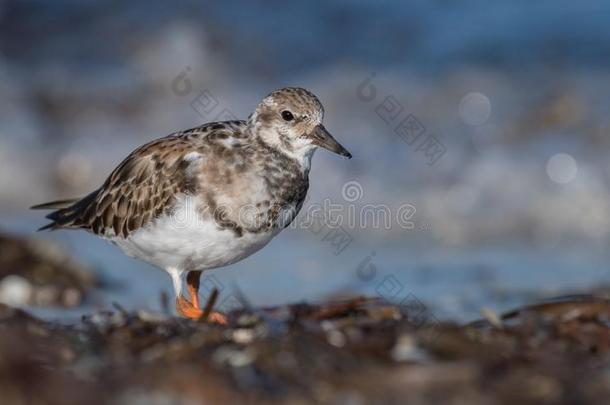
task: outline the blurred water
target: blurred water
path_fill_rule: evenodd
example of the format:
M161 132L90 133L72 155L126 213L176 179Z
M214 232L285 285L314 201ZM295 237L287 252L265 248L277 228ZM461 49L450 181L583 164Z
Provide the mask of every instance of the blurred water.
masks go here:
M542 251L518 244L484 248L419 250L408 246L382 244L377 246L355 241L339 254L329 242L309 237L305 229L287 229L263 250L238 264L204 273L201 296L206 297L212 286L220 288L219 309L229 310L238 306L235 300L240 291L253 305L266 306L353 294L362 294L412 306L417 302L438 319L473 320L480 316L480 310L485 307L501 312L526 303L563 294L582 292L609 285L608 254L596 254L580 249L551 249ZM33 312L46 318L72 322L83 314L99 309L111 309L113 301L128 309L162 311L160 294L163 290L173 300L170 277L162 271L123 255L116 247L83 232L63 231L35 235L61 244L83 262L92 266L106 286L94 292L92 299L83 306L73 310L28 308ZM2 222L2 228L27 234L41 222L31 217Z
M311 201L331 200L349 206L341 191L346 182L357 182L363 193L353 205L385 204L394 212L405 203L416 207L418 229L357 227L350 230L355 243L338 257L318 236L292 229L253 257L217 274L227 287L234 281L254 303L268 304L310 298L343 289L374 293L386 276L394 275L403 287L397 298L409 290L438 313L472 317L482 304L505 308L535 292L548 293L605 284L610 222L610 118L608 99L610 47L610 3L597 1L500 2L475 0L453 3L441 1L319 1L292 3L273 1L177 2L135 1L110 7L93 1L0 2L0 227L28 233L43 223L25 207L44 201L84 194L97 187L128 152L146 141L229 114L245 119L261 97L273 89L287 85L306 86L319 95L326 108L326 125L355 156L349 163L322 151L315 156L311 177ZM125 257L103 242L72 232L38 235L58 240L123 288L98 295L101 306L115 299L129 307L159 308L158 291L170 287L167 275ZM354 276L356 267L373 250L380 277L366 282ZM425 131L416 143L397 131L398 124L412 115ZM432 135L447 151L433 164L418 145ZM192 107L204 90L219 102L211 112Z

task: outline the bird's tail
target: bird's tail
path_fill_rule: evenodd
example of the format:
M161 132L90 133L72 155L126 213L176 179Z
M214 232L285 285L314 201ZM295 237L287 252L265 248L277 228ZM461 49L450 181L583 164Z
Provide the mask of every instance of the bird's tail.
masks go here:
M70 198L72 199L67 199L54 201L36 205L30 207L30 209L36 210L59 209L66 208L71 205L80 200L82 198Z
M51 220L53 221L37 230L40 231L49 229L70 228L79 227L78 220L84 208L86 208L97 195L97 190L83 198L74 198L49 202L32 206L30 209L39 210L53 209L54 211L45 216Z

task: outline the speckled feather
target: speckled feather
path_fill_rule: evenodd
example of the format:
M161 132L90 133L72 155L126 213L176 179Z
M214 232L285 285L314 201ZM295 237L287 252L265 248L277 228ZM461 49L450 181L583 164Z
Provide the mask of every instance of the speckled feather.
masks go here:
M44 228L82 228L102 236L126 236L164 214L170 214L177 195L182 193L193 195L200 193L204 196L205 205L199 211L212 213L220 229L233 229L238 236L245 232L260 232L277 225L279 211L284 204L295 203L299 209L308 189L308 178L300 173L295 162L270 147L259 139L248 139L246 121L229 121L210 124L173 134L146 144L132 152L111 174L101 188L69 207L52 212L48 217L55 221ZM238 224L238 219L221 215L231 211L235 217L240 210L237 202L234 209L218 210L218 200L220 196L230 194L231 189L237 192L244 192L244 187L230 187L240 175L248 170L252 170L256 163L258 173L265 173L265 181L269 188L269 200L255 202L259 208L266 206L266 211L259 213L255 227L245 227ZM202 169L189 171L190 162L183 157L193 152L199 154L196 164L201 165Z
M133 151L110 175L101 187L84 198L58 201L32 208L57 209L47 216L52 222L40 229L84 229L111 241L129 255L165 269L173 278L176 295L180 294L180 277L186 270L203 270L226 265L241 260L263 247L295 218L301 208L309 186L308 178L312 156L316 148L320 146L347 157L352 156L322 126L324 110L320 102L312 93L300 88L285 88L271 93L261 101L247 121L231 121L211 123L155 140Z

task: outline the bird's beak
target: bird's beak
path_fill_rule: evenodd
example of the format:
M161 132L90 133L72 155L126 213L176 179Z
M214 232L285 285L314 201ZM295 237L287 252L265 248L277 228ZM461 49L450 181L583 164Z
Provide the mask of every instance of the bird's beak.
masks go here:
M349 159L352 157L351 153L346 150L340 143L336 141L334 137L330 134L322 124L318 124L314 129L309 135L312 140L314 144L324 148L330 151L346 157Z

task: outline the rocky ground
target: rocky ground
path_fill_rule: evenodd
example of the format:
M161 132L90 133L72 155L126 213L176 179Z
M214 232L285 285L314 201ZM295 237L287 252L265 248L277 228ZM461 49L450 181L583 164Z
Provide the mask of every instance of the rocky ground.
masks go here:
M468 325L437 321L417 299L398 306L375 298L345 297L314 304L303 303L269 308L254 308L238 290L233 293L240 309L230 312L226 327L182 319L165 314L127 311L116 303L113 311L91 313L75 323L60 324L39 319L14 306L73 306L85 302L97 280L65 254L44 244L5 235L0 238L0 301L0 358L0 404L189 404L212 403L308 403L356 404L372 403L447 404L607 404L610 397L610 300L602 289L590 295L571 296L526 307L502 315L483 310L483 319ZM210 313L217 295L212 292L205 307Z
M20 305L66 307L74 307L82 304L85 300L89 291L97 284L92 271L74 260L58 246L43 240L27 239L0 232L0 302L15 305Z
M267 403L328 403L351 404L374 403L454 404L606 404L610 396L609 351L610 345L610 302L602 298L576 297L525 308L500 317L490 312L485 320L467 325L427 322L417 319L393 305L375 300L356 298L313 305L301 304L265 309L246 309L231 313L229 326L221 326L147 313L129 313L118 307L115 311L92 314L73 326L61 326L36 319L25 312L6 306L0 306L0 396L3 404L180 404L244 402Z

